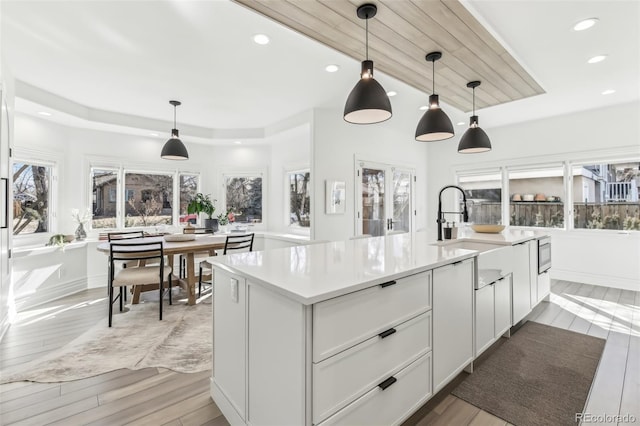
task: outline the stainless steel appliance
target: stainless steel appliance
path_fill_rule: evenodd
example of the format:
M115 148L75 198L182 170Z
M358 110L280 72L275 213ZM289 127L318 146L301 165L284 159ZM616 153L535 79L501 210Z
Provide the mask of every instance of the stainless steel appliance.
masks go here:
M551 237L543 237L538 240L538 274L542 274L551 268Z

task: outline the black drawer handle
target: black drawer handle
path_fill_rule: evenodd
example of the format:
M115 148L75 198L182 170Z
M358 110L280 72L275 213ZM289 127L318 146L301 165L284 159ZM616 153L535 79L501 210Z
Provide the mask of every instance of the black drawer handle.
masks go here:
M377 385L383 390L385 390L397 381L398 380L394 377L392 376L390 377L379 384Z
M391 328L379 334L379 338L380 337L383 339L397 332L395 328Z
M384 288L389 286L397 284L396 283L396 281L394 280L380 284L381 287Z

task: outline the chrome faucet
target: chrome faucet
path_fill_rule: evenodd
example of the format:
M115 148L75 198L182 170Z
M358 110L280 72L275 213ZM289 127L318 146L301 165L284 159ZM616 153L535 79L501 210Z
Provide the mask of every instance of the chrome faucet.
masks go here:
M445 221L444 214L458 214L462 215L463 222L468 222L468 215L466 195L464 191L461 187L454 185L447 185L442 188L439 193L438 208L437 220L438 228L438 236L437 240L442 242L442 225ZM455 188L459 190L462 194L463 198L463 212L442 212L442 205L441 196L444 190L449 188Z

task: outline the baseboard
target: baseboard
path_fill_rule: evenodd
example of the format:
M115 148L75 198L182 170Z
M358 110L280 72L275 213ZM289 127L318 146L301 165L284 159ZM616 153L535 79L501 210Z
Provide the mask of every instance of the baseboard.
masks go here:
M39 287L37 291L26 294L20 295L15 299L16 310L19 312L38 306L42 304L74 294L87 289L87 280L83 278L57 284L46 287Z
M622 277L614 277L607 275L581 272L570 270L561 270L556 268L552 268L550 274L552 279L576 282L600 286L617 288L625 290L640 291L640 280L636 280Z
M240 416L231 402L227 398L223 391L218 387L213 377L210 380L210 395L211 397L218 407L227 421L232 425L241 425L248 424Z
M88 289L95 288L99 288L108 287L107 284L108 277L106 273L102 274L99 274L91 275L87 277L87 287Z

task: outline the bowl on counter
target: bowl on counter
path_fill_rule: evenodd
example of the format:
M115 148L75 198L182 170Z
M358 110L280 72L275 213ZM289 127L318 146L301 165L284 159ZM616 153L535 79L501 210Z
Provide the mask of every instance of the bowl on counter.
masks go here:
M500 233L505 227L504 225L492 224L472 224L471 227L475 232L482 233Z

